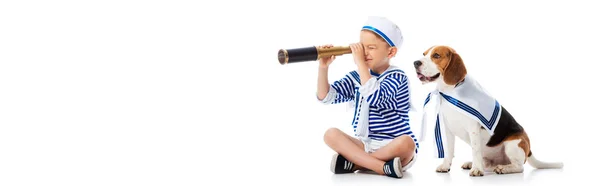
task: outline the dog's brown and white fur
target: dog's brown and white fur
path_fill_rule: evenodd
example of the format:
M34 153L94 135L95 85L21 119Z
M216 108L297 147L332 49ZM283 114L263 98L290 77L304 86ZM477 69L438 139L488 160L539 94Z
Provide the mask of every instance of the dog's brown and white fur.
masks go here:
M470 176L483 176L485 172L492 171L499 174L520 173L524 170L523 164L528 160L529 164L535 168L562 168L563 164L559 162L553 163L541 162L534 157L530 149L530 141L528 136L523 128L502 105L501 116L492 136L476 121L456 111L450 103L446 102L442 102L439 112L443 112L443 118L445 125L447 140L447 152L442 164L437 167L437 172L449 172L454 154L454 142L456 136L472 147L472 162L467 162L462 165L462 169L470 169ZM448 46L433 46L423 53L424 57L414 62L415 69L419 78L423 84L430 83L436 83L436 86L439 91L450 91L466 77L467 70L459 54L452 48Z

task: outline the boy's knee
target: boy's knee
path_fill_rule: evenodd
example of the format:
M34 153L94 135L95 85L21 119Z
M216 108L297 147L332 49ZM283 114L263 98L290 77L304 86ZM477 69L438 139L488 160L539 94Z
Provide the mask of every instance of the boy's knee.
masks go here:
M340 130L336 128L328 128L324 134L324 141L327 143L331 141L336 139L340 134L341 130Z
M405 154L410 155L415 151L416 147L413 138L407 135L403 135L399 137L395 140L398 140L399 146L399 147L395 149L396 153L399 154Z

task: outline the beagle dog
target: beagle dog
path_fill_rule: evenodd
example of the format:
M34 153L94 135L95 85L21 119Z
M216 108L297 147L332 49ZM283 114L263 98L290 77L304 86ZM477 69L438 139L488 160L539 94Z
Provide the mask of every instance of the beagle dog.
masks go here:
M537 160L532 153L529 138L523 127L515 119L512 115L489 94L473 79L467 74L467 70L459 54L452 48L448 46L432 46L424 52L422 58L414 62L416 73L422 84L435 83L437 87L434 91L439 98L437 104L436 139L438 158L443 158L443 163L437 167L436 172L449 172L454 154L454 142L455 136L467 143L472 149L472 160L461 165L463 169L470 169L469 176L483 176L485 172L494 172L498 174L522 173L524 169L523 165L527 162L535 168L562 168L564 163L558 162L550 163ZM429 100L429 95L426 104Z

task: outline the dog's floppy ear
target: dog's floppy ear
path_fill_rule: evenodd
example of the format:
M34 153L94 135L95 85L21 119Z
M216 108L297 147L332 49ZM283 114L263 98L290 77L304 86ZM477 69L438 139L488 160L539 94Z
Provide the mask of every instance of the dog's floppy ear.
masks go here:
M455 85L457 84L464 79L467 73L467 71L462 59L459 54L453 50L450 52L451 58L450 56L451 60L448 62L448 66L445 68L444 73L444 82L449 85Z

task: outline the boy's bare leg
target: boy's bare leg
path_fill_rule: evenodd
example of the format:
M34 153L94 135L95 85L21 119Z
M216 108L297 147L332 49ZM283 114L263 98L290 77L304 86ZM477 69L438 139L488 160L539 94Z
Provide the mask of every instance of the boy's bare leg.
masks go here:
M326 144L335 151L346 158L348 160L361 167L367 168L379 174L384 174L383 169L385 162L376 158L365 152L362 142L357 139L351 137L346 134L342 131L336 128L330 128L325 132L324 139Z
M372 153L370 155L381 161L388 161L396 157L400 157L402 167L406 166L410 161L413 157L416 147L412 137L405 135L400 136L394 139L389 143L385 146Z
M414 156L414 152L416 148L414 141L411 137L407 135L403 135L391 141L390 143L374 152L369 154L369 155L374 157L382 161L388 161L396 157L400 157L402 161L402 165L403 167L408 164L413 157ZM364 150L364 144L359 140L344 133L340 131L342 135L349 139L360 148ZM356 165L355 169L358 170L365 169L365 168ZM332 130L340 130L336 129L329 129Z
M332 131L330 132L336 133L339 131L345 137L350 140L357 146L361 149L364 149L364 144L359 140L358 139L351 136L345 133L344 133L338 129L334 128L332 128L327 131L326 132L326 139L329 131L330 130L338 130L336 131ZM354 164L354 170L366 170L366 168L359 166L361 165ZM330 133L329 135L331 135ZM336 135L335 133L334 135Z

